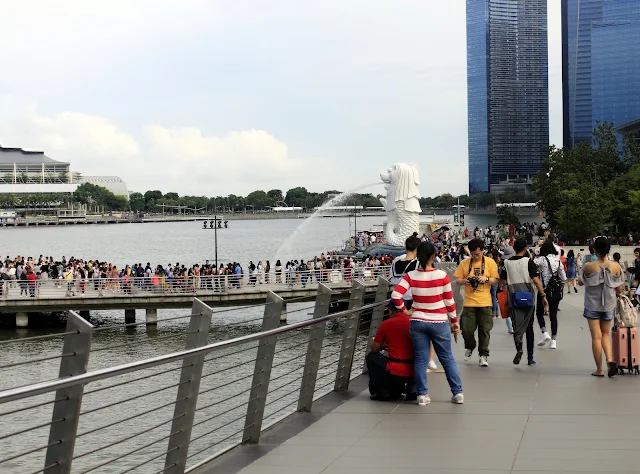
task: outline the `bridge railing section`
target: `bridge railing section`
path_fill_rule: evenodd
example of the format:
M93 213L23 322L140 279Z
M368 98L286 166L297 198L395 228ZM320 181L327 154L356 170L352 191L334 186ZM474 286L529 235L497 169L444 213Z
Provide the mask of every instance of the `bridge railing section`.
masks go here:
M163 276L143 277L91 278L56 279L16 280L0 280L0 293L4 299L35 298L59 298L133 296L224 294L256 288L276 291L305 288L316 288L319 284L348 286L358 279L373 283L379 276L388 277L391 269L387 265L367 268L361 267L302 271L245 275L230 275L171 277Z
M117 345L92 347L93 336L103 328L93 326L74 312L70 312L66 330L61 334L31 337L35 342L51 344L61 339L62 347L58 354L25 358L0 365L0 372L29 364L59 363L57 377L31 370L43 380L19 387L21 379L5 378L10 387L0 391L0 438L3 442L0 471L16 473L123 472L133 471L178 473L189 472L241 443L258 443L263 430L292 413L312 410L314 400L333 390L348 390L349 381L364 372L364 359L372 336L382 320L390 286L386 278L379 278L374 304L363 305L366 285L360 280L354 280L347 310L329 315L332 291L328 285L320 282L315 304L287 312L313 310L313 316L285 326L279 325L283 299L269 290L259 332L211 343L212 309L195 297L187 327L183 330L184 348L141 359L93 369L95 364ZM134 355L139 346L120 344ZM158 337L162 345L174 340Z

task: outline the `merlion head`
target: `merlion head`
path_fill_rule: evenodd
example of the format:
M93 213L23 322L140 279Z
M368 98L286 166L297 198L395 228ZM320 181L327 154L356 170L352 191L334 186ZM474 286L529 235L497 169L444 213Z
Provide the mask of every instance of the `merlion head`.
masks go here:
M410 165L402 163L397 163L380 175L382 180L385 184L385 189L387 189L387 211L395 210L398 202L404 202L404 209L411 212L422 212L419 205L420 193L418 187L420 183L419 174L417 169Z

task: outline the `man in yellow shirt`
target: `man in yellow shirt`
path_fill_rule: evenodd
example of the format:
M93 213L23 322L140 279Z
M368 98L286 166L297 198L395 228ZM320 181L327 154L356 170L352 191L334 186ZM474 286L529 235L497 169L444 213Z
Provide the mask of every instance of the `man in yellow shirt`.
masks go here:
M479 365L483 367L488 367L490 332L493 326L491 286L498 283L499 275L496 262L491 258L484 255L484 242L480 239L473 239L467 244L471 257L461 262L454 275L457 284L465 287L464 307L461 317L461 326L465 347L465 360L469 360L476 346L475 333L478 328L478 339Z

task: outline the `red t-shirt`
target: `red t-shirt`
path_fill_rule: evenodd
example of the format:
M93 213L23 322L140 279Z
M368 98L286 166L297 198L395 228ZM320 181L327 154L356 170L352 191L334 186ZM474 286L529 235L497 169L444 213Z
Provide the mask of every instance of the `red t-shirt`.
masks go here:
M410 326L410 321L409 317L402 315L398 315L382 322L375 336L374 341L380 344L386 345L389 357L395 359L410 360L414 360L414 352L412 342L409 334ZM386 368L393 375L405 377L410 377L414 375L414 368L413 364L408 364L388 361Z

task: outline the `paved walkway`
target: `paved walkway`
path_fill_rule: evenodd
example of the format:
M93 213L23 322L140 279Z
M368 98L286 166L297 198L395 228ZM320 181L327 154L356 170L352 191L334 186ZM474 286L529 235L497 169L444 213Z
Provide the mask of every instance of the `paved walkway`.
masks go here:
M570 294L561 305L557 351L536 348L537 366L513 365L513 343L502 321L497 321L492 334L490 368L478 368L476 358L466 363L462 361L463 346L460 340L456 349L463 380L466 404L457 407L449 402L450 393L443 374L434 374L428 378L432 402L427 408L412 404L371 402L366 391L346 402L239 472L246 474L369 474L376 472L387 474L485 474L600 473L640 473L640 377L627 375L611 379L590 377L593 366L588 329L581 315L582 295Z

